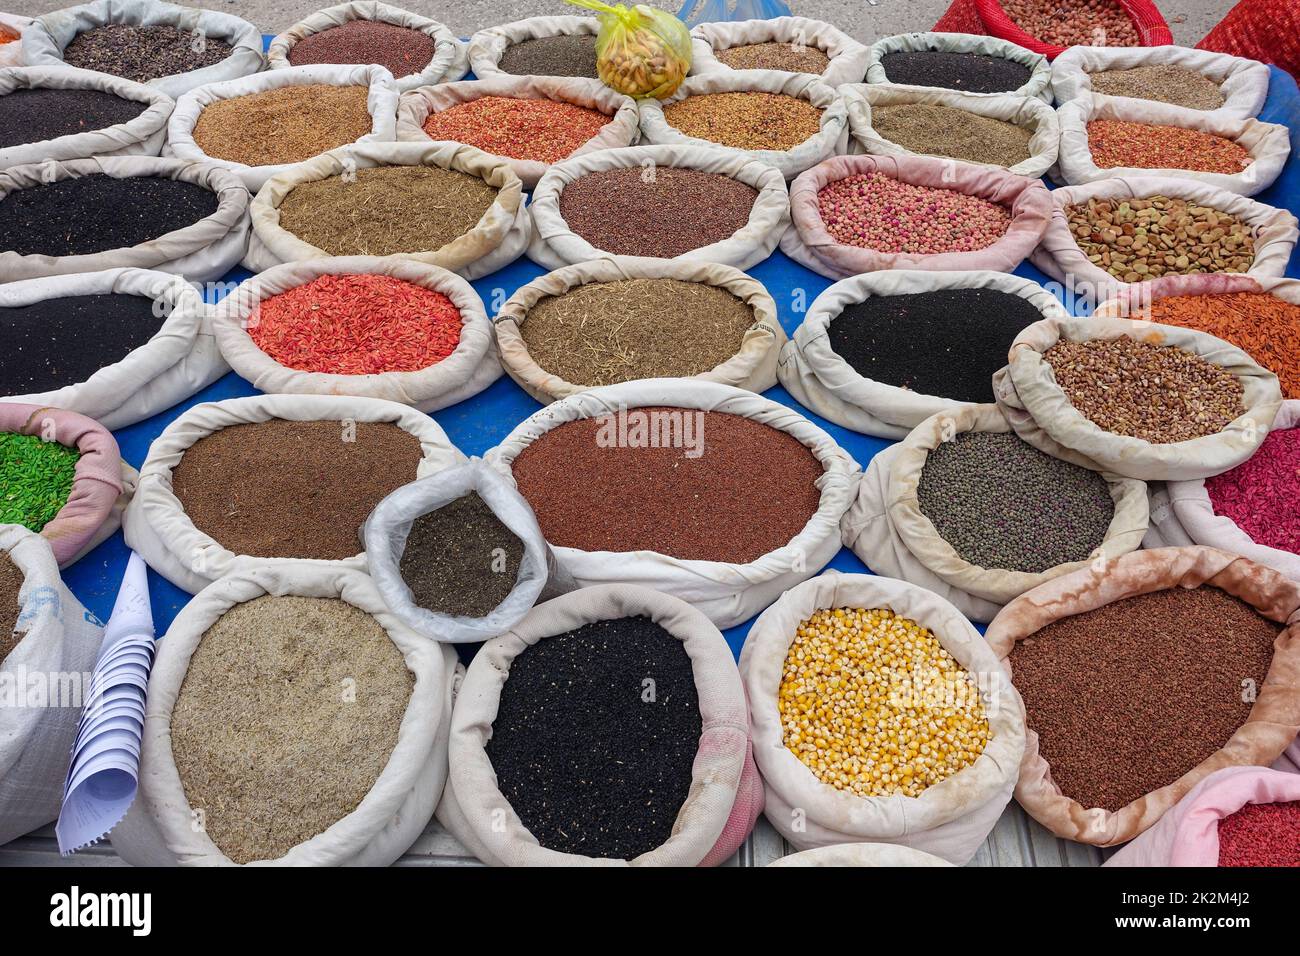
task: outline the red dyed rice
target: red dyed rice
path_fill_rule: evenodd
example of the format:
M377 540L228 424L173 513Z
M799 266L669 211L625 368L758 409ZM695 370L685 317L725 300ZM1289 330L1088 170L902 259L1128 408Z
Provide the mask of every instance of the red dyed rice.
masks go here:
M612 118L597 110L547 99L522 99L494 96L487 96L430 114L422 128L433 139L461 142L500 156L517 159L554 163L566 158L595 136Z
M1253 457L1230 471L1206 480L1206 488L1215 513L1229 518L1258 544L1294 553L1300 553L1300 428L1272 431Z
M1223 867L1300 867L1300 804L1289 803L1249 804L1220 821L1218 831L1220 846L1218 866Z

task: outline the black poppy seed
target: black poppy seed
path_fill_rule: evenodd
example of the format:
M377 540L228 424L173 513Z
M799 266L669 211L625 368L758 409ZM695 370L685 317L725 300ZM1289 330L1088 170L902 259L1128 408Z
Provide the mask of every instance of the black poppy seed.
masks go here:
M1031 70L1026 66L1003 57L970 53L928 50L924 51L901 51L885 54L880 61L890 83L941 88L976 93L997 93L1014 91L1025 85L1031 77Z
M37 88L33 89L17 89L0 97L0 148L46 141L74 134L104 129L136 119L149 107L147 103L122 97L100 90Z

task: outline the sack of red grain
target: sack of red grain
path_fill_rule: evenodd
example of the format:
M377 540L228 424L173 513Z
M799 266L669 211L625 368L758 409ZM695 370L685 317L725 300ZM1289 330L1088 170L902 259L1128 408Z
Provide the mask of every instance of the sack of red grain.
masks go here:
M934 31L992 35L1053 58L1072 46L1157 46L1173 43L1172 34L1162 14L1152 0L954 0L953 4L935 26Z
M1274 64L1294 76L1300 76L1300 7L1292 0L1241 0L1214 29L1196 45L1198 49L1221 52Z

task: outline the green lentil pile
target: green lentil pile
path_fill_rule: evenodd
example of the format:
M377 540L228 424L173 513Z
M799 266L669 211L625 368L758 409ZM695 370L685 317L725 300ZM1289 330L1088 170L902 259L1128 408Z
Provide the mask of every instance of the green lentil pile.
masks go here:
M20 524L35 532L41 531L58 513L67 501L73 487L76 463L81 455L78 451L54 442L44 441L41 437L0 431L0 524Z

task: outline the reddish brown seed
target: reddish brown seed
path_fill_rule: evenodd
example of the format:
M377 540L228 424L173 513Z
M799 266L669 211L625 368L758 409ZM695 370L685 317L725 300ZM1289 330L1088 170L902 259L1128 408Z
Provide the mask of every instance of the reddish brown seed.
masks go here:
M1248 150L1231 139L1197 130L1175 126L1113 120L1095 120L1087 124L1089 146L1094 164L1101 169L1120 167L1151 169L1173 169L1222 174L1237 174L1253 162Z
M420 72L428 66L436 51L434 38L418 30L387 23L367 20L355 20L305 37L293 45L288 52L288 60L292 66L315 64L376 64L389 70L396 79Z
M1300 802L1248 804L1219 822L1218 831L1220 845L1218 865L1222 867L1300 867Z

